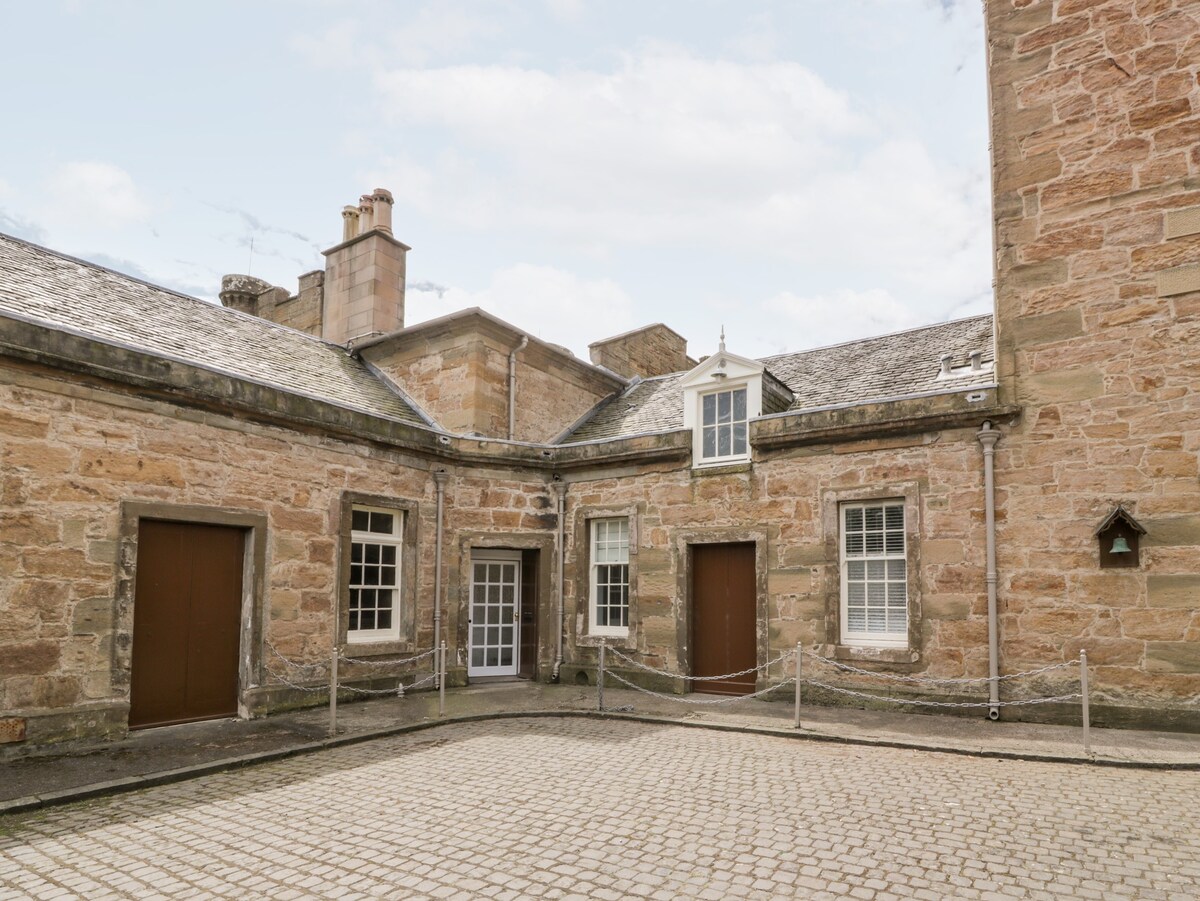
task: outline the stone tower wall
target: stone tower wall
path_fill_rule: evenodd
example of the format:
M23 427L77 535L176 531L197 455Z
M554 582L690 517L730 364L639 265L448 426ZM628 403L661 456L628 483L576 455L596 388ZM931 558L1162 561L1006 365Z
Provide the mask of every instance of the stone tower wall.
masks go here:
M1023 416L998 445L998 543L1003 667L1013 669L1087 649L1098 670L1099 690L1117 703L1134 703L1151 695L1194 709L1200 688L1200 214L1200 5L1192 0L990 0L986 3L993 137L997 336L997 369L1005 399L1022 405ZM1118 503L1126 506L1146 529L1137 569L1099 569L1096 526Z

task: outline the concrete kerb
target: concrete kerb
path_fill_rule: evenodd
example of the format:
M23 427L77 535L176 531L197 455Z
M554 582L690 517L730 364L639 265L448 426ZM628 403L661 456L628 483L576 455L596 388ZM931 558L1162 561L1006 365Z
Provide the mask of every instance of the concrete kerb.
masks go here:
M836 744L875 747L985 758L1143 770L1200 771L1200 762L1123 760L1090 755L1055 754L955 747L894 740L837 735L785 728L685 720L651 715L581 710L530 710L517 712L506 711L460 715L327 738L279 749L236 756L199 764L32 795L0 802L0 816L29 812L154 787L335 748L451 725L507 719L580 719L618 720L657 725L665 725Z

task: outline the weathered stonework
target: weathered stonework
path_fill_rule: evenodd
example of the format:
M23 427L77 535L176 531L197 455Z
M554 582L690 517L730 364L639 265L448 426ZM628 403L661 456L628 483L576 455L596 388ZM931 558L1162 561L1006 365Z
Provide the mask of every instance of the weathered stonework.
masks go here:
M589 345L589 354L592 362L628 378L636 376L644 378L688 370L697 364L687 356L687 343L685 339L662 323L652 325L596 342Z
M611 645L671 674L691 671L692 549L710 542L752 543L755 553L756 656L761 665L801 643L807 650L872 671L956 679L988 675L988 592L981 425L994 434L999 670L1007 674L1073 660L1088 650L1096 722L1200 729L1200 363L1200 291L1186 279L1200 261L1200 12L1177 0L990 0L986 3L993 107L997 384L787 412L750 423L751 461L693 470L693 435L671 418L663 427L563 446L551 442L627 383L477 310L402 330L403 250L368 202L349 210L346 240L331 252L327 283L309 273L297 298L252 279L229 281L227 305L310 332L334 322L341 340L376 330L387 334L354 342L337 365L372 368L429 415L385 405L374 413L12 317L0 317L0 736L5 747L121 734L127 727L139 523L148 517L235 525L248 533L239 700L242 716L325 701L319 678L297 689L293 664L322 664L347 635L349 510L354 503L391 508L403 516L399 640L348 645L352 657L382 662L449 642L451 686L466 682L472 549L519 550L522 581L534 597L535 679L594 680L599 639L590 624L588 521L598 517L629 517L631 627ZM905 510L909 627L907 646L864 648L840 642L839 505L869 499L899 500ZM673 332L657 325L596 344L596 358L612 371L635 376L691 365ZM1095 526L1120 504L1144 526L1138 567L1100 570ZM1072 669L1003 685L1001 699L1070 694L1078 683ZM875 688L871 678L838 674L810 656L811 676L836 686ZM1003 715L1075 720L1075 706L1008 708ZM390 687L366 662L341 672L351 684ZM439 481L443 484L442 566L434 573ZM681 681L625 671L663 690L681 690ZM926 694L980 701L983 687ZM434 584L440 584L441 635L434 634ZM789 676L776 665L758 684L765 688Z
M1191 3L1151 0L992 0L987 5L991 73L996 225L998 370L1003 400L1022 406L1024 415L999 443L997 467L1002 516L998 526L1004 659L1014 669L1086 647L1095 666L1092 683L1102 698L1135 704L1149 697L1169 698L1195 715L1200 679L1195 653L1200 636L1199 532L1192 521L1200 505L1200 409L1193 401L1200 382L1194 347L1200 332L1200 284L1180 275L1200 263L1193 222L1200 195L1200 11ZM1141 568L1098 571L1093 528L1119 502L1135 513L1148 532Z
M454 433L541 443L550 442L604 399L624 387L623 382L583 364L563 349L544 344L479 311L469 312L422 324L362 349L363 358L396 383L443 428ZM515 354L513 435L509 436L510 354Z

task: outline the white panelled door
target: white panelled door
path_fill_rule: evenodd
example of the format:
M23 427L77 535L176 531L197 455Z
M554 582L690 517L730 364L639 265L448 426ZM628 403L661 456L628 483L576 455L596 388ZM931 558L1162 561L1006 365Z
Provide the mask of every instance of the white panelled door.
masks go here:
M519 664L519 632L521 555L519 551L478 550L473 552L469 623L469 657L468 676L516 676Z

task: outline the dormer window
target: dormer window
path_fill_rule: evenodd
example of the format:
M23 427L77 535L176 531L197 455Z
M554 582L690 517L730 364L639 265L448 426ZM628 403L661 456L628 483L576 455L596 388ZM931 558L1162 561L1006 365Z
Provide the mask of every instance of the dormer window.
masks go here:
M729 459L739 459L747 457L747 388L741 387L732 389L701 394L702 413L701 418L701 459L706 462Z
M762 363L732 354L725 350L723 337L718 353L703 360L680 380L684 404L683 415L684 425L693 432L693 467L700 468L749 461L751 456L749 422L763 415L783 411L793 400L790 390L767 371Z

